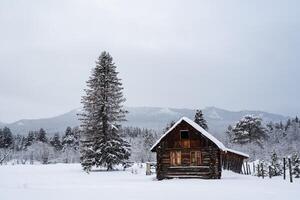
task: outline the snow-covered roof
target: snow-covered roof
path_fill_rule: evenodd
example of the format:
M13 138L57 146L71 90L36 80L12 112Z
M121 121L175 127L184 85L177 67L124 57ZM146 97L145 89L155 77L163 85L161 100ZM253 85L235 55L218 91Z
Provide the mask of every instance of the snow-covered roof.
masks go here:
M232 149L226 148L226 151L229 152L243 156L247 158L249 158L249 155L238 151Z
M194 128L200 133L203 135L215 144L216 144L217 147L223 151L226 151L227 149L224 145L223 143L218 140L204 129L196 123L188 118L187 117L183 117L175 123L168 131L164 133L158 141L151 147L151 151L159 144L162 139L166 136L179 124L183 121L187 122L190 125Z

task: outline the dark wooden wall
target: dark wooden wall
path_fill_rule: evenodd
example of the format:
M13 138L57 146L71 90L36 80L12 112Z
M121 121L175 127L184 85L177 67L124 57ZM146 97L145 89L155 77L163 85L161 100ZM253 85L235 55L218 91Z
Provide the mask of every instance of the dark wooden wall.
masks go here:
M242 168L244 160L247 159L247 158L237 154L230 152L225 152L227 153L222 153L222 165L224 169L233 171L237 173L241 173L242 172Z

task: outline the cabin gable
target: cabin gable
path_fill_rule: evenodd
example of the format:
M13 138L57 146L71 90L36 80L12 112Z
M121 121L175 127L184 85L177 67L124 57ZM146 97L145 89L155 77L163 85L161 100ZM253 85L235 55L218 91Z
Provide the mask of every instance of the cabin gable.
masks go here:
M185 121L180 122L171 132L170 130L169 134L161 141L165 143L166 147L166 149L197 149L206 147L210 146L217 149L218 147L207 138L204 136L197 130ZM188 134L187 138L181 136L185 136L186 132Z

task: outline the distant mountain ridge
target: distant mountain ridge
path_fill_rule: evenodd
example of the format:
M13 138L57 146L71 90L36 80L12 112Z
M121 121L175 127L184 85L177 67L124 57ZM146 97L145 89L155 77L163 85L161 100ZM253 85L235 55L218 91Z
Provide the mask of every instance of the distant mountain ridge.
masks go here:
M126 107L129 112L127 116L127 121L123 123L123 126L129 126L154 129L160 131L166 126L166 124L173 120L177 120L183 116L193 119L196 110L192 109L164 108L160 107ZM57 132L63 133L67 126L73 127L79 125L78 117L77 115L80 109L74 109L74 110L58 116L50 118L38 119L26 119L7 124L3 123L0 123L0 127L8 126L14 134L27 134L31 130L38 130L43 127L50 135ZM204 116L208 122L209 130L214 135L222 138L224 134L223 134L229 124L233 124L239 120L242 117L248 114L257 115L263 118L264 122L272 121L276 122L281 121L285 121L288 117L281 115L258 111L230 111L214 107L208 107L203 109Z

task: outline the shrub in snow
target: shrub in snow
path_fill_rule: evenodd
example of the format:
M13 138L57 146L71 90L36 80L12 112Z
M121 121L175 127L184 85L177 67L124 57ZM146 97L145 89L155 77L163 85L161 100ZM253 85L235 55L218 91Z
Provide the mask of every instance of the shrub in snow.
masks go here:
M256 171L255 175L259 177L263 177L261 176L265 177L269 175L268 173L268 169L269 165L263 160L261 160L256 166L255 173Z

